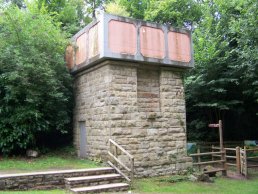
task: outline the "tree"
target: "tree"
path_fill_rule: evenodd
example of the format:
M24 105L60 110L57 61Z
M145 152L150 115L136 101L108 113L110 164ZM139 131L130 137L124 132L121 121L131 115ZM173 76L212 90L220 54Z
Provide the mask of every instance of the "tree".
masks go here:
M52 1L46 0L36 0L35 3L37 3L40 10L41 7L45 7L48 13L50 13L56 22L61 22L61 24L63 31L64 31L71 36L80 30L86 24L90 22L92 20L87 16L86 12L85 5L83 0L50 0Z
M252 136L258 135L255 131L257 119L255 115L258 109L256 92L257 90L256 82L257 78L257 56L253 56L253 51L257 49L257 30L252 26L257 25L257 14L255 14L257 6L252 0L247 1L237 0L225 2L226 1L215 0L217 1L207 1L201 4L203 12L203 18L193 33L194 40L195 60L196 66L188 75L185 81L186 93L188 128L188 137L191 139L207 139L207 133L211 135L210 139L215 138L206 130L208 122L215 122L219 119L223 119L225 124L225 138L232 139L252 138Z
M108 13L117 15L127 17L129 17L129 13L126 11L125 7L118 3L120 2L116 1L110 1L109 3L105 5L105 11Z
M47 134L51 137L56 131L61 136L70 130L72 105L71 100L72 95L71 90L71 79L69 74L64 65L64 58L63 60L64 49L67 43L65 36L60 30L59 26L52 18L45 8L38 9L36 3L29 3L26 10L22 10L15 6L10 6L2 11L0 21L0 120L0 152L6 154L36 146L40 138Z
M144 19L153 21L161 23L168 24L172 25L176 27L181 27L183 26L188 28L192 28L200 19L202 15L200 4L196 1L192 0L149 0L149 2L146 10L144 15Z
M145 12L147 9L149 2L149 0L116 0L117 4L121 5L121 6L125 7L126 11L129 13L129 17L135 18L138 19L144 19ZM111 2L113 2L112 0Z

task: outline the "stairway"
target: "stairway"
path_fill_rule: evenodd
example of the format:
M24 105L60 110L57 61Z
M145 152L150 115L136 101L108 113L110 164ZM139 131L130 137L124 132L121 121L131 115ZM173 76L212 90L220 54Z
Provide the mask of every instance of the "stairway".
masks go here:
M109 167L105 167L101 168L96 168L87 170L86 174L88 175L81 177L75 177L65 178L65 184L67 191L68 189L70 193L80 194L85 193L90 193L111 192L115 192L128 190L129 186L128 184L124 182L125 180L120 174L116 173L116 172L113 168Z

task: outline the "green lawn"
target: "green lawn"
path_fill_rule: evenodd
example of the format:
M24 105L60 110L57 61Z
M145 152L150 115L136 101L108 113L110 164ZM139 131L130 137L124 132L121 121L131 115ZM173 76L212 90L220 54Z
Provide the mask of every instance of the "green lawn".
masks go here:
M42 154L39 158L31 159L24 157L16 157L0 158L0 174L7 173L24 172L39 171L65 169L91 168L98 167L101 165L97 163L90 160L83 159L79 159L79 158L75 156L74 151L69 148L65 148L65 151L59 151L59 150L43 155Z
M160 182L157 178L147 179L142 179L136 182L134 188L135 186L135 191L139 193L203 193L226 194L257 194L258 192L258 177L257 177L250 180L234 180L226 178L216 178L214 183L191 182L187 182L169 183Z

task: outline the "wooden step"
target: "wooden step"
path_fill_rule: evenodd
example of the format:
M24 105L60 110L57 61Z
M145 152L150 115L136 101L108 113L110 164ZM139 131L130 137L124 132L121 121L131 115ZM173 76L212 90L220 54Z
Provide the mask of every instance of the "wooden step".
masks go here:
M67 189L69 189L73 187L77 187L95 185L105 184L121 182L124 180L122 176L119 174L103 174L101 175L96 175L79 177L65 178L65 184Z
M69 190L73 193L79 194L88 193L93 193L106 192L113 191L111 192L117 191L115 192L128 190L129 186L127 183L114 183L110 184L106 184L94 186L83 187L77 188L73 188Z

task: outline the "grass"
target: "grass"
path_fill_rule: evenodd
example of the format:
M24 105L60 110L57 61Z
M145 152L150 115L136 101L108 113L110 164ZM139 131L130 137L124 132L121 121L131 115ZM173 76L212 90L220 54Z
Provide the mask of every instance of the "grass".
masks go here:
M66 148L62 151L58 150L52 152L33 159L32 158L20 157L16 157L0 158L0 173L7 173L26 172L37 171L54 170L69 169L90 168L98 167L101 165L93 161L84 159L78 159L78 157L76 157L75 153L72 148Z
M252 194L257 194L258 192L258 179L257 177L250 180L234 180L226 178L216 178L214 183L192 182L185 181L181 182L175 183L160 182L159 178L155 178L143 179L137 180L134 187L135 187L135 191L138 193L188 193L203 193L218 194L216 193L223 194L241 194L245 193Z

